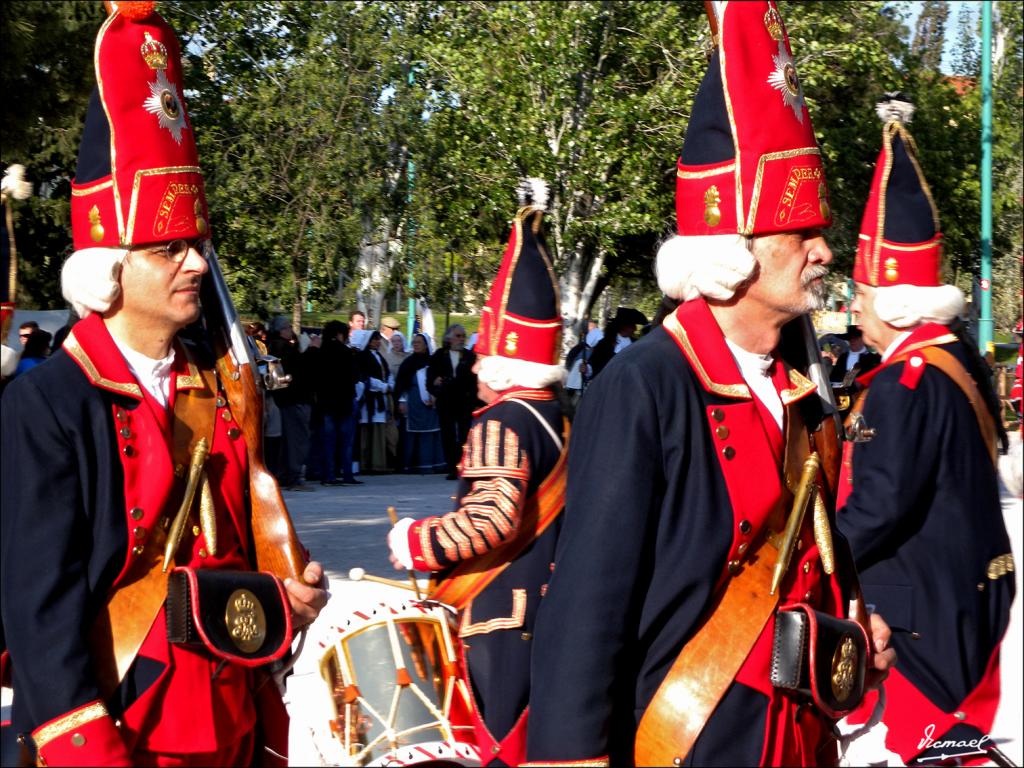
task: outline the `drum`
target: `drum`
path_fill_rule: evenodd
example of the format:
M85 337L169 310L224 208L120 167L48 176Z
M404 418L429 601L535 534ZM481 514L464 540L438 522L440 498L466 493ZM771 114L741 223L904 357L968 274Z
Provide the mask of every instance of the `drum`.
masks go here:
M473 739L468 688L459 667L453 610L436 602L419 601L409 589L364 582L333 581L332 599L310 629L288 685L287 699L292 720L289 746L292 765L396 766L422 764L480 765L480 758Z

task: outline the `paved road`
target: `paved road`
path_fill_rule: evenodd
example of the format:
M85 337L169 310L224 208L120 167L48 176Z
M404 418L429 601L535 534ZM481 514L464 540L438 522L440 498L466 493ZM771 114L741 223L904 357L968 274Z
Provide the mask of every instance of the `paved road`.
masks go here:
M284 497L299 536L314 558L323 563L333 581L346 577L352 567L362 567L369 573L382 576L395 576L389 561L385 538L390 526L386 507L394 505L400 518L405 516L418 517L451 511L457 482L445 480L443 475L375 475L361 477L365 484L357 486L322 486L317 483L310 485L316 490L308 492L285 491Z

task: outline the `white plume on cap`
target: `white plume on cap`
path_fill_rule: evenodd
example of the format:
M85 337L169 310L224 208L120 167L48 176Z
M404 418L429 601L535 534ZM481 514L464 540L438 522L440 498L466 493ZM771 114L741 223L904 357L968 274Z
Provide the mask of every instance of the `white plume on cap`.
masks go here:
M120 274L123 261L128 250L102 247L96 247L77 250L64 262L61 273L61 284L63 296L74 308L79 317L84 318L94 312L101 314L107 312L120 293Z
M8 195L15 199L22 200L31 196L33 185L29 182L24 180L25 167L20 164L12 164L7 168L0 185L3 194Z
M520 180L517 190L517 195L520 206L530 206L545 212L547 207L548 197L548 185L543 179L535 177L527 177Z
M656 256L655 271L659 287L670 298L687 302L699 296L725 301L731 299L737 288L753 274L757 263L748 246L748 239L738 234L673 236L662 243Z
M876 103L876 113L883 124L893 121L906 125L911 122L915 109L915 105L899 92L887 92L883 98Z

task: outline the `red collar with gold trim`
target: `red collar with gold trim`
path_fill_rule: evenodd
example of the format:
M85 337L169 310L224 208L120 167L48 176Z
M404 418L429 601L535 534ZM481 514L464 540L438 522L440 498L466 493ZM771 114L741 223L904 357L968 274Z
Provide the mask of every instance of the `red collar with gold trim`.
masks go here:
M665 319L663 326L684 354L702 385L707 391L728 398L751 400L753 396L725 342L724 336L704 298L697 298L683 304ZM797 401L816 391L816 386L808 379L783 361L790 385L779 394L784 405Z
M143 399L142 389L128 367L127 363L117 347L100 315L92 314L76 324L64 341L63 348L81 369L92 385L139 400ZM194 359L185 346L176 338L174 344L176 353L172 368L175 390L200 389L205 387Z
M478 416L502 402L511 399L542 401L555 400L555 395L553 391L549 389L537 389L521 387L513 387L509 389L502 391L494 401L472 412L474 417Z
M926 323L914 329L881 365L857 378L857 383L866 388L876 375L882 370L895 363L902 362L906 355L916 350L927 347L943 345L958 341L958 337L950 331L947 326L935 323Z

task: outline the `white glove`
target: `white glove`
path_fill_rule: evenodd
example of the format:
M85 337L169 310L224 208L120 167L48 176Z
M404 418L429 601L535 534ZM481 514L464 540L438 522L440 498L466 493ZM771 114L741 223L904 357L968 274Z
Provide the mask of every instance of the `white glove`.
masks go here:
M399 520L387 534L387 542L392 555L399 564L408 570L413 569L413 562L408 540L408 533L415 520L407 517Z

